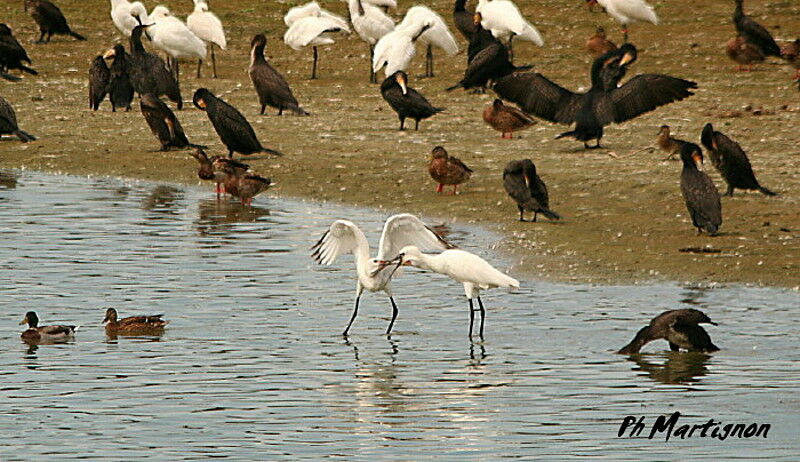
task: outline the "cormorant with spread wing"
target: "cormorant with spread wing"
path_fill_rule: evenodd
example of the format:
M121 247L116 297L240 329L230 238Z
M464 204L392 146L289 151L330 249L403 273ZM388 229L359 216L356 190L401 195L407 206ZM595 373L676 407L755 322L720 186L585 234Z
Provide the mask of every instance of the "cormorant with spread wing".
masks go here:
M630 79L622 86L617 85L625 74L628 66L636 60L637 52L633 44L625 44L617 50L606 53L595 60L591 69L592 86L588 92L581 94L568 91L537 72L513 73L496 80L493 88L498 95L505 99L516 103L524 111L552 122L567 124L576 123L575 129L561 134L557 138L570 136L584 142L585 148L598 148L603 134L603 127L613 122L620 123L634 118L658 107L694 95L689 89L698 87L695 82L660 74L640 74ZM596 146L588 146L588 140L597 140Z

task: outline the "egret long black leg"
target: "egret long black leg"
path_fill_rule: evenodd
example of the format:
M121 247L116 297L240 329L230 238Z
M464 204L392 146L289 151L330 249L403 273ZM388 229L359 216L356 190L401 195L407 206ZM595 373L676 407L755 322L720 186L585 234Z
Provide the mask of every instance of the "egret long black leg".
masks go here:
M469 336L470 338L472 337L472 333L474 318L474 314L473 301L472 299L468 299L469 303L470 319Z
M426 57L426 77L434 77L433 60L432 45L428 44L427 48Z
M386 332L386 335L389 335L392 329L394 323L398 314L398 308L395 302L391 296L389 298L391 302L393 310L392 318Z
M375 71L373 70L374 50L374 45L369 45L370 51L370 83L377 83L377 75Z
M318 53L317 48L316 46L313 47L313 60L312 73L311 78L312 80L317 78L316 74L317 66Z
M212 76L213 78L217 78L216 66L215 57L214 44L211 44L211 48L212 68Z
M360 297L360 293L355 300L354 309L351 318L347 326L342 335L347 336L350 328L353 322L357 315Z
M196 76L197 78L201 78L202 59L198 59L198 64Z
M480 328L480 332L479 334L481 339L483 339L484 328L485 310L480 297L478 295L477 299L479 304L481 316Z

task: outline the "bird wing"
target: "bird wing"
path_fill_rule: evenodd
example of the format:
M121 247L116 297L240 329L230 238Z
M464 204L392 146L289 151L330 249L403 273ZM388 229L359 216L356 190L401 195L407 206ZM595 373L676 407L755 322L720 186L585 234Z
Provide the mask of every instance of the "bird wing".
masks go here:
M631 79L623 85L610 91L604 98L599 98L595 112L601 125L606 125L612 122L620 123L629 120L663 105L678 101L694 94L689 89L697 88L697 84L691 81L660 74L640 74Z
M386 65L386 77L399 70L405 70L416 53L414 44L408 35L399 28L381 37L376 44L374 49L373 64L373 71L376 72Z
M677 332L685 336L692 348L689 350L712 351L717 351L718 347L715 346L706 330L701 326L695 323L681 323L678 319L671 327Z
M8 101L1 97L0 98L0 127L4 128L8 127L8 129L14 130L18 129L17 122L14 109L13 108Z
M50 325L48 326L42 326L37 329L40 334L45 335L71 335L75 328L74 326L56 325Z
M312 258L319 263L325 265L329 265L336 261L338 256L349 253L367 255L369 254L369 247L367 239L361 230L353 223L347 220L336 220L311 249L313 251Z
M510 171L506 169L503 173L503 184L506 191L518 204L522 205L526 204L533 199L529 186L525 181L523 172L519 170Z
M54 4L48 1L40 1L37 5L37 11L45 18L47 23L51 25L53 30L69 30L66 19L60 9Z
M687 206L693 218L697 217L701 219L694 221L705 223L716 223L718 224L722 222L721 211L721 205L719 193L714 184L707 174L701 171L695 171L693 177L688 178L685 182L682 175L681 188Z
M716 146L716 151L719 157L719 161L727 164L727 168L733 171L752 171L752 167L746 154L738 143L734 141L721 132L714 131L713 141Z
M332 32L340 29L335 22L321 17L309 16L301 19L296 22L288 29L283 38L285 43L295 50L299 50L311 43L315 39L325 32Z
M653 8L643 0L616 0L614 3L614 8L617 13L636 21L640 21L649 22L653 24L658 24L658 18Z
M385 223L379 245L378 260L384 260L396 257L402 248L409 245L413 245L423 250L444 250L454 247L437 234L416 216L409 214L399 214L389 217Z
M741 21L735 23L737 31L746 38L746 41L754 44L769 55L776 56L780 56L780 49L771 35L766 28L748 16L744 16Z
M241 139L241 142L248 142L248 138L254 142L259 143L257 136L252 126L242 114L233 106L218 98L209 99L205 102L215 106L206 111L208 116L221 138L223 138L223 133L234 136L236 140ZM227 140L223 139L223 143L227 145L231 140ZM215 102L211 103L212 99Z
M413 88L408 88L405 96L398 92L398 93L402 99L402 104L406 105L408 109L419 112L437 112L437 108L433 106L425 97Z
M394 30L395 24L393 20L389 17L378 7L363 2L364 15L353 15L351 10L351 21L356 32L362 39L370 44L374 44L383 36Z
M299 20L305 17L312 16L318 16L322 9L316 1L312 1L312 2L299 6L291 8L284 17L284 22L287 27L290 27Z
M165 113L171 112L165 104L159 100L152 101L142 98L140 101L140 110L152 132L159 140L160 142L165 143L174 139L174 133L173 129L168 122L170 117Z
M196 11L187 17L186 24L189 30L202 40L216 44L222 49L226 49L227 43L223 27L219 18L211 12L205 11Z
M504 99L514 102L524 111L552 122L568 124L574 122L582 101L582 94L577 94L565 89L538 73L530 72L526 73L513 73L497 80L493 87L494 91Z
M263 63L260 65L255 65L250 67L250 77L259 94L264 93L269 93L276 100L284 101L295 105L299 105L291 90L288 83L283 76L268 63Z
M457 167L462 169L470 173L473 173L473 170L471 169L458 158L457 157L449 156L448 159L449 162L456 165Z
M99 56L93 60L89 73L90 99L90 105L93 108L100 104L106 94L110 78L110 70L106 64L102 56Z
M453 36L442 17L428 7L422 6L414 6L407 11L405 17L397 28L409 27L413 24L422 22L430 26L427 30L420 35L419 40L424 44L430 44L443 49L450 57L458 53L458 46Z

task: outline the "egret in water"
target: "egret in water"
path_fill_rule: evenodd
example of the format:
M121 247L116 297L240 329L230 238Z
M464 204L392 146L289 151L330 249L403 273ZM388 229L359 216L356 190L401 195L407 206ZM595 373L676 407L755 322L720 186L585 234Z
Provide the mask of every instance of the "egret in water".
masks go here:
M385 292L389 298L393 309L392 319L385 334L390 333L398 313L398 309L392 295L390 284L391 278L395 275L399 265L390 266L386 260L397 255L403 247L413 244L426 249L444 250L453 247L415 216L410 214L397 214L386 220L380 240L378 254L374 259L369 256L370 249L366 236L355 224L347 220L336 220L312 248L313 252L312 256L319 264L330 265L341 255L351 253L355 256L357 277L356 298L352 315L343 335L347 335L352 324L357 315L360 298L364 290Z
M511 288L519 288L519 282L501 272L477 255L458 249L449 249L437 255L424 254L414 244L402 248L397 256L391 260L379 262L377 272L392 267L397 268L402 265L409 265L443 274L463 284L470 309L470 323L469 336L472 336L475 309L473 303L473 299L477 299L481 316L479 335L483 339L485 310L480 295L480 290L498 287ZM398 265L392 266L393 262Z

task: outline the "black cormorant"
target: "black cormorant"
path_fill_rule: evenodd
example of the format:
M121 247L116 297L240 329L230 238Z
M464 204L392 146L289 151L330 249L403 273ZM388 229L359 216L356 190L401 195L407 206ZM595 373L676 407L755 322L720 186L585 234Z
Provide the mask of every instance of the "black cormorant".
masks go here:
M757 190L768 196L776 196L774 192L760 185L755 176L748 158L738 143L732 140L722 133L714 130L712 124L707 123L702 131L701 142L708 151L712 164L721 174L728 185L726 195L732 196L735 188L751 190Z
M112 105L112 111L116 111L117 107L125 110L130 111L134 94L134 90L129 77L130 56L125 50L123 45L117 44L113 49L113 54L106 54L106 58L113 57L113 61L110 67L110 78L108 87L108 91Z
M269 64L264 57L264 49L268 39L262 34L258 34L251 40L251 63L249 69L249 75L258 95L261 106L261 114L263 114L267 105L278 109L278 115L281 115L284 109L291 110L300 115L309 115L309 113L302 109L299 105L284 77Z
M110 71L102 55L98 55L93 60L89 70L89 107L94 111L98 110L99 106L107 94L107 91L110 78Z
M764 55L780 57L780 49L771 35L763 26L748 16L743 13L743 0L735 0L736 5L733 15L733 19L737 32L745 41L758 47Z
M40 31L40 36L37 43L46 43L50 41L52 35L69 35L79 40L83 41L87 39L76 32L72 31L60 9L54 4L48 0L25 0L25 6L39 27Z
M183 103L178 83L161 58L145 50L140 38L147 26L141 25L135 27L130 38L130 48L128 74L134 90L141 95L151 93L158 96L165 95L172 101L176 103L179 110L183 108Z
M663 312L651 320L649 324L638 331L634 339L627 345L620 349L617 353L622 354L638 354L643 346L654 340L661 339L667 340L672 351L683 349L692 352L714 352L720 349L713 344L709 335L700 324L705 323L715 325L704 312L694 309L677 309Z
M474 14L466 9L467 0L455 0L453 14L453 20L456 27L469 43L476 30L476 26L473 19Z
M703 229L710 235L715 235L722 223L722 208L719 193L713 182L706 173L702 170L703 158L700 147L692 143L685 143L681 149L681 158L683 165L680 180L680 188L693 224L697 228L699 234Z
M13 69L17 69L33 75L38 75L37 71L21 63L26 62L31 65L31 60L25 50L14 36L12 30L6 24L0 23L0 71L7 71Z
M194 93L193 102L198 109L205 111L215 130L229 151L229 157L233 157L234 151L243 154L251 154L263 152L279 156L283 154L278 151L263 147L257 138L253 128L243 115L234 107L211 93L208 89L200 88Z
M12 134L18 137L23 142L27 142L35 140L37 138L18 128L15 111L11 105L4 98L0 97L0 135L7 134Z
M188 147L204 148L204 146L195 145L190 143L187 138L179 121L169 107L156 96L152 94L143 94L140 100L140 107L142 114L151 130L161 144L161 151L167 151L171 148L176 148L180 149Z
M400 120L400 130L404 130L404 122L406 118L411 118L415 120L415 130L418 130L419 121L430 117L444 110L445 109L432 106L425 97L414 89L407 86L407 74L402 71L397 71L385 79L381 85L380 90L383 97L397 114Z
M541 213L551 220L558 220L562 216L549 209L549 195L545 184L538 175L534 163L529 159L509 161L503 172L503 185L510 197L516 202L520 215L519 221L525 222L524 211L534 212L533 222L537 222L537 214Z

